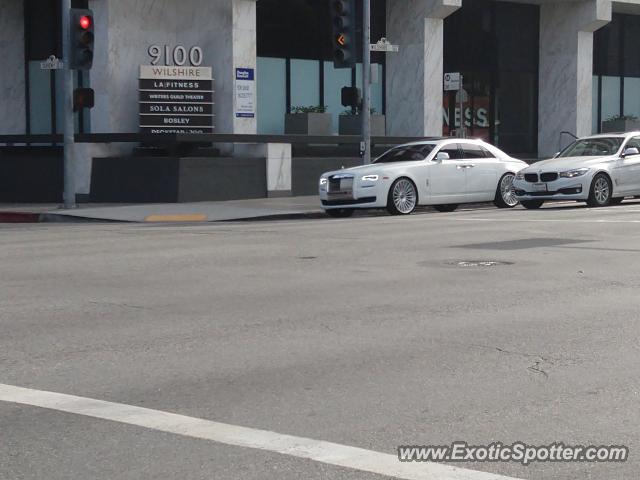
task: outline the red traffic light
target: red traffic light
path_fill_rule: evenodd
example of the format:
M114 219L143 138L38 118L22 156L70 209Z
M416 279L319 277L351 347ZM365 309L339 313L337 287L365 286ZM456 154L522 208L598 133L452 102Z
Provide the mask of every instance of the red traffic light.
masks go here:
M93 23L92 18L93 17L85 15L79 18L79 25L83 30L87 30L91 27Z

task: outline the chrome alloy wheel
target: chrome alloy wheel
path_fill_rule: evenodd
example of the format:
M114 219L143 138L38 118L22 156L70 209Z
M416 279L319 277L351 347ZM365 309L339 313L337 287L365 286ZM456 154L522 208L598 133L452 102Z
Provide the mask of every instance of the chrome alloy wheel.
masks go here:
M515 178L515 175L508 173L503 176L500 185L500 191L502 199L507 206L512 207L516 206L518 204L513 187L513 182Z
M596 179L594 186L594 195L597 202L602 205L606 204L609 199L610 194L610 190L609 183L605 177L601 176Z
M417 197L414 185L410 180L404 178L397 181L394 185L392 195L392 200L397 211L402 214L409 214L415 209Z

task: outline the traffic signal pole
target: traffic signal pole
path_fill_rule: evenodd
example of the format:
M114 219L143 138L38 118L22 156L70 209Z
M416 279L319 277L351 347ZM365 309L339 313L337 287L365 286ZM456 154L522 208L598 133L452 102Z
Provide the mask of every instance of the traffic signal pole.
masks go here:
M361 110L364 153L364 164L371 164L371 53L370 49L371 41L371 27L370 23L371 15L371 5L370 0L363 0L363 91L362 112Z
M62 71L63 77L63 128L64 150L64 190L63 194L64 208L68 209L76 207L76 194L74 173L75 157L74 132L75 132L73 105L73 71L71 68L71 27L70 20L71 0L62 0L63 42L63 51L64 67Z

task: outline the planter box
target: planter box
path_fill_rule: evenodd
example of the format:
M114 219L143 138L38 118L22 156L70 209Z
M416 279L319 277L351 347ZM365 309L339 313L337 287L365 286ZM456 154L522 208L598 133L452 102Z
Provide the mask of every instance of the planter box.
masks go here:
M635 131L640 130L640 120L613 120L609 121L602 121L602 133L625 132Z
M339 115L339 135L362 135L362 120L360 115ZM371 117L371 136L386 136L386 120L385 115L373 114Z
M296 113L292 114L286 114L285 119L285 134L291 134L312 135L327 136L332 135L332 115L329 113Z

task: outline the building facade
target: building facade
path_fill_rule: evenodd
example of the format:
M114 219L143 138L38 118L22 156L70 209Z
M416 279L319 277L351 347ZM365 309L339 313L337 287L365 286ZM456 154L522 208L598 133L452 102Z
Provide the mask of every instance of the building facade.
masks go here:
M432 136L452 133L464 120L469 136L482 138L514 154L528 158L549 156L559 149L561 131L580 136L600 131L602 120L621 115L640 116L640 59L634 48L640 40L640 0L522 0L511 2L492 0L372 0L372 40L384 37L401 48L398 53L374 53L373 109L385 118L387 136ZM361 62L355 69L334 69L331 57L329 5L328 0L74 0L74 6L92 8L96 25L96 52L92 71L77 73L76 84L95 89L96 108L78 114L77 131L97 133L137 132L139 128L139 66L151 64L150 46L160 47L161 65L184 61L182 50L200 49L199 65L212 67L214 132L285 134L285 114L297 107L325 106L332 115L332 133L338 133L339 117L346 112L339 99L342 86L361 85ZM0 0L0 49L4 63L0 75L0 134L44 134L61 132L61 74L39 68L42 61L52 55L61 57L60 6L58 0ZM88 193L92 156L121 153L124 146L86 146L76 177L80 193ZM248 115L240 114L236 69L255 72L255 109ZM462 72L468 99L461 112L454 93L443 91L443 75L447 72Z

